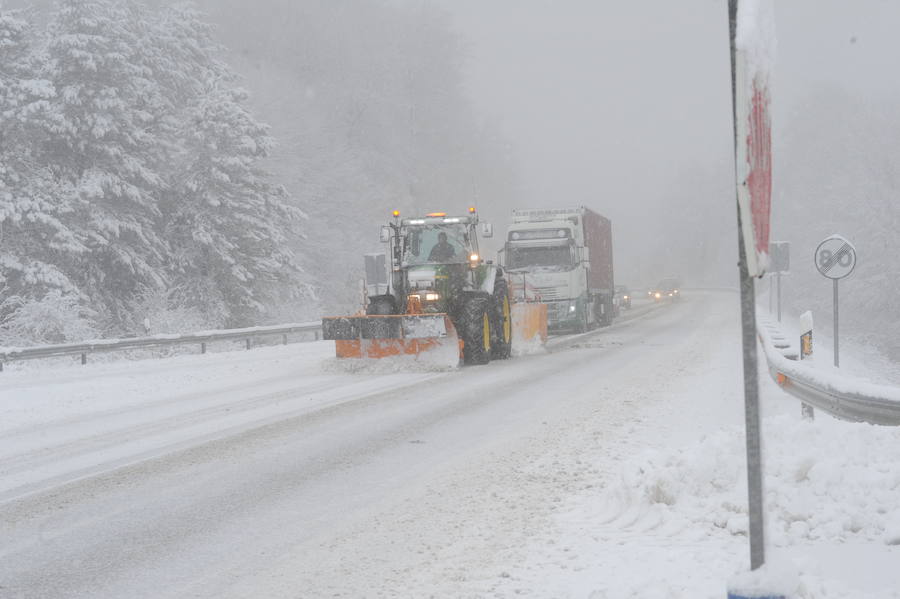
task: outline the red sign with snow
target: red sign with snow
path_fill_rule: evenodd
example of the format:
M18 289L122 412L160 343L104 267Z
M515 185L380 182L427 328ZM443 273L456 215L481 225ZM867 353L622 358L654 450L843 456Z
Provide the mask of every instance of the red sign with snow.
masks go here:
M752 276L762 276L765 272L768 260L772 187L771 127L769 81L775 46L771 0L741 1L737 19L735 96L737 137L736 156L738 199L749 271Z

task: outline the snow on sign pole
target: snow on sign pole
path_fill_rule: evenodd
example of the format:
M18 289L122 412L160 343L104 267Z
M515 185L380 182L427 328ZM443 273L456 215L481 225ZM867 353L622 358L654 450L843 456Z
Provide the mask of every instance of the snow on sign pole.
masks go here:
M750 559L752 571L764 565L763 500L758 385L754 278L764 275L768 259L769 221L771 202L771 153L769 76L774 53L773 1L767 0L728 0L732 80L732 101L735 150L736 192L737 197L744 362L743 367L748 484Z

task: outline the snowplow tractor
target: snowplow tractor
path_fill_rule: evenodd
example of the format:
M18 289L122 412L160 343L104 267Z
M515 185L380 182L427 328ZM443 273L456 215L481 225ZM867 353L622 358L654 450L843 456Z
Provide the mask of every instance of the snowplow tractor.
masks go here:
M453 363L486 364L492 359L504 359L510 357L512 342L512 320L508 287L500 267L481 259L478 246L478 217L473 208L467 216L449 217L444 213L432 213L420 218L401 219L396 211L392 222L382 229L382 240L389 245L390 283L387 293L369 297L365 315L323 318L323 338L335 340L337 358L380 358L392 356L440 356ZM487 225L482 231L491 232Z

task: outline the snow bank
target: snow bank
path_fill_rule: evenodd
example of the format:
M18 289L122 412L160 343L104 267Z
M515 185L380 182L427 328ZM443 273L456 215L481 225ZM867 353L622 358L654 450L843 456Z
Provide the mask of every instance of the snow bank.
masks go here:
M811 422L784 415L764 420L762 428L764 447L764 474L767 562L774 566L758 580L737 574L728 584L734 590L772 590L790 598L859 597L868 596L844 589L835 572L860 559L858 555L900 543L900 429L821 419ZM723 430L683 449L647 451L624 463L616 480L605 489L600 515L604 523L634 531L647 530L679 537L744 538L748 535L745 444L742 427ZM842 554L833 570L825 565L828 547ZM892 568L879 553L872 568Z
M516 337L513 337L511 351L513 356L521 356L547 353L544 341L538 333L530 339L520 339Z
M763 427L764 447L767 541L777 547L812 541L843 541L858 539L896 544L900 535L900 429L824 420L809 422L785 415L765 420ZM730 429L711 435L698 444L670 453L651 451L635 458L624 466L617 484L610 488L608 498L611 518L619 518L636 509L675 524L716 528L733 535L746 535L748 530L745 451L743 429Z
M768 599L766 598L785 597L796 592L801 585L798 572L793 568L781 563L767 563L756 570L741 573L733 577L729 582L728 586L729 596L734 595L740 597Z

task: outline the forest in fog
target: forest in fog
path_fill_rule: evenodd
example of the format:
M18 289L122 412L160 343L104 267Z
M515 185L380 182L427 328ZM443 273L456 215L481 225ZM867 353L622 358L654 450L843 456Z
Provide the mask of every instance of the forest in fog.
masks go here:
M3 10L0 20L0 111L4 115L0 129L0 344L21 345L150 332L178 332L316 318L322 304L348 309L358 302L356 283L363 252L377 250L377 225L394 209L407 210L437 203L462 205L509 192L511 182L500 138L478 125L461 96L458 51L445 22L429 9L404 10L380 4L310 3L281 21L259 19L260 11L248 3L210 3L206 14L186 5L147 5L135 2L68 0L30 11ZM228 14L214 39L211 18ZM220 41L233 36L241 41L229 47ZM245 88L253 88L257 103L251 102ZM246 75L240 81L233 64Z

